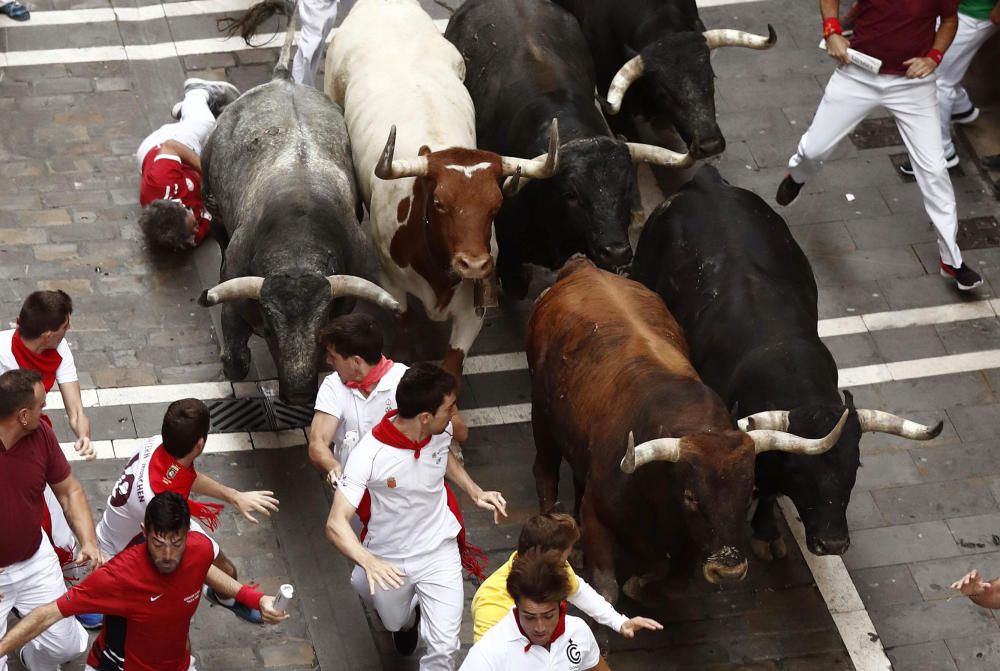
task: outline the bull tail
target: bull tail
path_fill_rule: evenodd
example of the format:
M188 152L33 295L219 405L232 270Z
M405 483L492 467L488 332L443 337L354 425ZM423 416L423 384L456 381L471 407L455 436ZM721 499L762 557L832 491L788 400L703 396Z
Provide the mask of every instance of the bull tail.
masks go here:
M295 34L299 27L300 21L298 13L296 10L298 2L295 0L291 4L291 12L284 43L280 52L279 57L272 75L272 79L290 79L290 66L292 45L294 40Z
M261 24L277 13L287 16L293 16L295 8L295 3L288 0L263 0L248 9L241 18L224 17L217 20L217 29L228 37L240 35L248 45L258 46L262 45L251 45L250 38L254 36Z

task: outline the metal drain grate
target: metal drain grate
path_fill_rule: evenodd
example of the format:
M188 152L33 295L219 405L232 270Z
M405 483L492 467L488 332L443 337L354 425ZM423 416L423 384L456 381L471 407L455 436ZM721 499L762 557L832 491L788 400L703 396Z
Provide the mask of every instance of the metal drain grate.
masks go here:
M904 152L897 154L890 154L888 157L894 168L897 175L904 183L913 183L916 181L914 176L903 173L898 169L910 159L908 153ZM961 164L949 169L949 174L953 177L964 177L965 174Z
M265 397L216 400L207 403L210 411L212 433L276 431L309 426L314 412L311 407L286 404L276 399Z
M957 240L959 247L963 249L975 249L996 248L1000 247L1000 223L995 216L984 216L964 219L960 219Z
M903 145L903 141L896 126L894 119L886 117L884 118L867 119L861 122L849 136L853 144L859 149L869 149Z

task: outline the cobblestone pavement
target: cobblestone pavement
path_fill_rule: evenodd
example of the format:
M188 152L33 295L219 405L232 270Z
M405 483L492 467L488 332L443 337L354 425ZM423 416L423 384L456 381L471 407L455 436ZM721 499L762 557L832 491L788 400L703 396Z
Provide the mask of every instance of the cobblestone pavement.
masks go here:
M148 255L139 237L135 149L145 134L165 121L186 74L229 80L244 89L269 78L276 48L141 61L112 61L9 67L0 75L0 114L7 123L0 143L0 316L11 322L25 294L39 288L64 288L74 296L72 343L85 389L222 380L213 315L193 302L203 287L217 280L218 252L210 244L182 257L163 259ZM853 543L844 560L896 670L995 669L1000 663L1000 624L991 614L951 595L946 585L974 565L991 577L1000 571L1000 468L993 437L1000 424L1000 330L996 306L978 302L939 320L898 321L893 328L866 328L824 338L842 370L981 352L984 369L943 375L927 362L925 373L852 387L858 405L946 421L943 436L926 445L871 434L863 440L863 465L849 511ZM191 631L200 669L416 669L415 661L397 659L387 636L368 620L347 584L348 568L321 535L329 498L299 447L206 454L199 467L233 486L274 488L282 500L282 513L256 527L227 511L217 537L244 577L259 580L268 591L290 579L298 588L294 616L282 626L260 630L204 603ZM991 299L1000 276L1000 243L967 252L967 259L988 281L974 296L959 296L937 276L934 237L914 185L900 178L891 161L906 151L891 134L869 149L847 140L796 203L782 213L812 262L820 287L820 317L830 319ZM619 669L849 669L853 666L805 563L788 536L789 559L768 565L752 559L749 579L738 589L718 593L697 585L651 609L624 601L625 611L662 616L668 629L627 643L613 639L612 667ZM816 6L779 0L703 8L705 24L761 31L772 22L780 37L773 51L721 50L714 55L720 123L730 144L717 164L724 177L771 200L789 154L812 116L832 67L817 46ZM520 522L535 510L530 425L523 421L474 429L466 451L469 470L485 486L502 489L512 503L511 520L497 528L475 510L467 514L471 535L497 562L509 554ZM148 20L11 27L0 23L0 53L212 38L218 13ZM89 408L95 439L118 441L155 434L166 403L136 403ZM466 410L527 403L527 372L516 369L468 376L460 405ZM998 209L965 144L960 142L961 168L952 172L962 218L997 217ZM487 322L475 353L520 351L527 304L504 304ZM98 514L122 463L121 458L74 465ZM107 0L40 0L31 6L38 18L47 11L108 7ZM969 132L974 141L999 137L1000 110L992 109ZM254 377L274 376L263 349L256 346ZM434 18L447 18L451 3L426 1ZM145 0L113 0L112 6L125 9L156 5ZM61 440L70 439L64 417L53 414Z

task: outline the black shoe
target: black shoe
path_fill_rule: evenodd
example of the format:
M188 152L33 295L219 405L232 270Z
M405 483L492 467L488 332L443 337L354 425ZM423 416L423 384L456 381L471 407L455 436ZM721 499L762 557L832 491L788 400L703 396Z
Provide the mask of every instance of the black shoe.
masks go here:
M415 617L412 627L392 633L393 642L396 650L401 656L408 656L412 655L417 646L419 635L419 624L421 615L419 605L415 610Z
M900 172L906 175L913 176L914 172L911 161L908 157L899 167ZM956 167L959 163L959 158L957 152L945 158L947 170Z
M1000 154L996 154L992 155L982 157L982 162L983 166L991 170L1000 170Z
M188 78L184 83L184 93L196 89L204 89L209 93L208 104L210 109L215 116L219 115L224 107L230 103L235 101L240 95L238 88L228 82L222 81L207 80L196 78ZM178 109L178 118L180 113Z
M943 277L955 279L958 289L965 291L970 290L982 285L983 281L980 275L969 267L964 263L958 268L954 268L940 260L940 272Z
M950 118L952 123L967 124L974 122L979 116L980 110L974 106L969 109L960 113L953 113Z
M787 174L779 185L776 195L776 200L779 205L786 206L795 200L805 183L798 183L793 180L790 174Z

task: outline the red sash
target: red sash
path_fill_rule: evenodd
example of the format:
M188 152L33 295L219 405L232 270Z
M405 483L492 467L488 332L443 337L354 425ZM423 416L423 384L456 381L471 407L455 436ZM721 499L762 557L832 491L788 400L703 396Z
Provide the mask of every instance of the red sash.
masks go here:
M549 640L546 645L550 645L565 633L565 619L567 611L567 603L564 601L560 603L559 609L560 611L558 623ZM532 645L531 639L523 629L520 622L518 610L515 605L513 612L516 625L521 634L527 638L529 642L524 648L524 652L527 653Z
M62 357L56 349L49 349L39 353L35 353L26 346L20 336L18 328L13 334L11 351L19 367L38 371L41 375L44 388L47 393L51 390L56 380L56 373L62 361Z
M178 463L165 449L161 444L154 452L150 460L149 469L150 486L156 495L167 491L177 493L186 499L192 516L204 523L211 531L215 531L219 524L219 514L224 508L224 504L214 503L203 503L190 499L191 489L197 474L193 467L189 468Z
M350 389L360 389L366 396L370 394L375 387L382 378L391 368L394 364L393 360L389 359L383 355L378 363L370 369L366 376L360 381L350 381L345 383L345 386Z
M456 539L458 544L463 569L481 581L485 580L485 570L488 560L484 551L468 542L464 522L457 499L448 484L443 482L447 498L447 506L460 525L460 530ZM418 443L411 440L403 434L390 420L399 413L397 409L387 413L378 425L372 429L373 436L381 442L396 448L414 450L414 459L419 458L421 449L428 444L430 437ZM371 515L371 502L370 491L366 491L356 511L362 525L360 539L363 543L366 536Z

